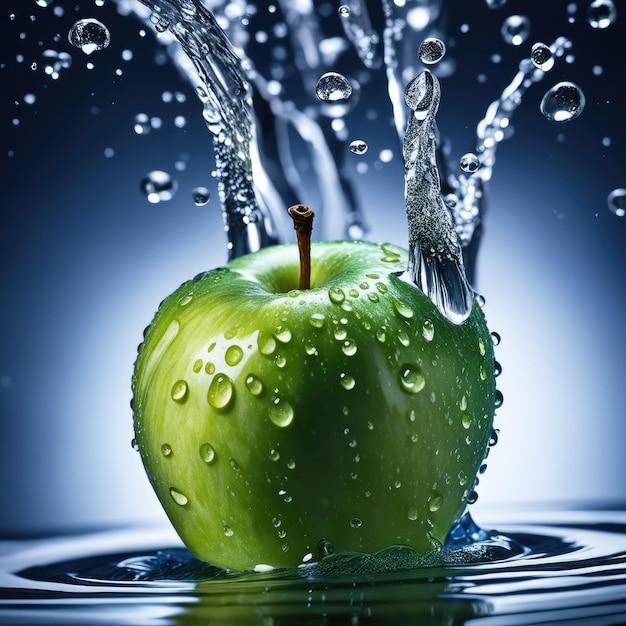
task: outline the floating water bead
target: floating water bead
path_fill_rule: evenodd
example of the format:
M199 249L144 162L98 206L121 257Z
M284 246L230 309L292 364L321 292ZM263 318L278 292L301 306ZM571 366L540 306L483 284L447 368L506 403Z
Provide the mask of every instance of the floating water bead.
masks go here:
M352 86L346 77L341 74L334 72L328 72L321 76L316 87L316 95L321 101L328 102L335 102L349 99L352 94Z
M142 180L140 184L141 190L146 196L149 202L154 204L165 201L171 200L177 189L177 182L166 172L159 170L154 170L146 175Z
M549 70L554 65L554 61L551 49L545 43L537 42L532 46L531 53L531 60L534 66L544 71Z
M196 187L192 190L192 196L195 206L204 206L209 202L210 198L210 194L209 190L205 187L200 186Z
M480 162L478 157L473 153L466 153L461 157L460 162L460 166L462 170L468 173L472 173L478 170L480 166Z
M355 140L350 143L349 149L353 154L362 155L366 153L368 149L367 143L361 140Z
M588 22L591 27L597 29L604 29L610 26L615 22L617 15L617 10L612 0L594 0L588 8L587 15Z
M608 206L612 213L619 217L624 217L626 214L626 189L622 188L617 188L610 192L607 199Z
M420 43L418 53L419 58L422 63L429 65L437 63L443 58L446 52L446 47L444 42L437 38L427 38Z
M501 28L501 34L504 41L511 45L518 46L524 43L527 39L530 33L531 25L530 21L527 17L519 15L512 15L505 20Z
M585 96L579 86L571 82L565 81L557 84L547 91L540 104L540 109L543 115L550 121L559 122L571 121L579 116L583 110L585 105Z
M93 18L85 18L76 22L71 28L68 34L68 39L71 44L80 49L86 54L89 55L96 51L106 48L110 43L110 34L106 26L99 21Z

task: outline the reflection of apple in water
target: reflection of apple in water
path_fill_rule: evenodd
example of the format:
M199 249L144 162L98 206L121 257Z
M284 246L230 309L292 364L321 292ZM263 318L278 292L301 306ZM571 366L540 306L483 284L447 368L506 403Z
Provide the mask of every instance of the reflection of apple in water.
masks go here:
M296 245L274 246L246 256L185 283L162 303L139 351L133 382L136 439L148 476L171 521L190 550L204 560L232 569L294 566L334 550L374 552L393 544L405 544L424 552L443 542L454 521L462 515L492 430L495 391L493 346L481 310L476 304L468 320L459 326L447 321L420 290L396 276L406 268L407 254L398 247L360 242L313 243L310 289L299 289L299 254Z

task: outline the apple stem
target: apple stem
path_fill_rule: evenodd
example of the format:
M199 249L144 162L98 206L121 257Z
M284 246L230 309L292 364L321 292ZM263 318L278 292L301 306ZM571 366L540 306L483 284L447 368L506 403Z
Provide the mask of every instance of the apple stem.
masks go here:
M313 209L301 204L290 206L288 212L293 221L296 234L300 260L300 278L299 287L301 290L310 289L311 255L311 237L314 214Z

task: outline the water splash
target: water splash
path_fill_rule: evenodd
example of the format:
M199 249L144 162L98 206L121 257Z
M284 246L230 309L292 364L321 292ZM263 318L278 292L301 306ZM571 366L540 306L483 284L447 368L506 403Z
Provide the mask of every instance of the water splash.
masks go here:
M439 80L429 71L425 70L408 84L405 94L405 100L412 113L408 120L403 149L405 168L405 198L409 230L409 262L406 277L426 293L443 315L455 323L462 323L472 311L473 293L465 275L462 254L450 212L443 202L436 158L436 143L437 131L435 117L440 101Z

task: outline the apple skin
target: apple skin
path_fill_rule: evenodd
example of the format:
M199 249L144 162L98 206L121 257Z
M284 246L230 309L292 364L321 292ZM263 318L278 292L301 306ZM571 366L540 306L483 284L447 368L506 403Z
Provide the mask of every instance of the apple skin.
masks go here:
M311 290L298 290L299 260L296 245L271 246L187 281L162 303L140 346L133 376L135 436L146 472L166 513L187 547L199 558L230 570L293 567L333 550L372 552L400 543L424 552L442 544L453 523L463 514L492 431L495 387L493 345L481 308L475 303L470 317L461 325L451 324L419 289L399 278L407 264L407 252L394 245L349 241L312 244Z

